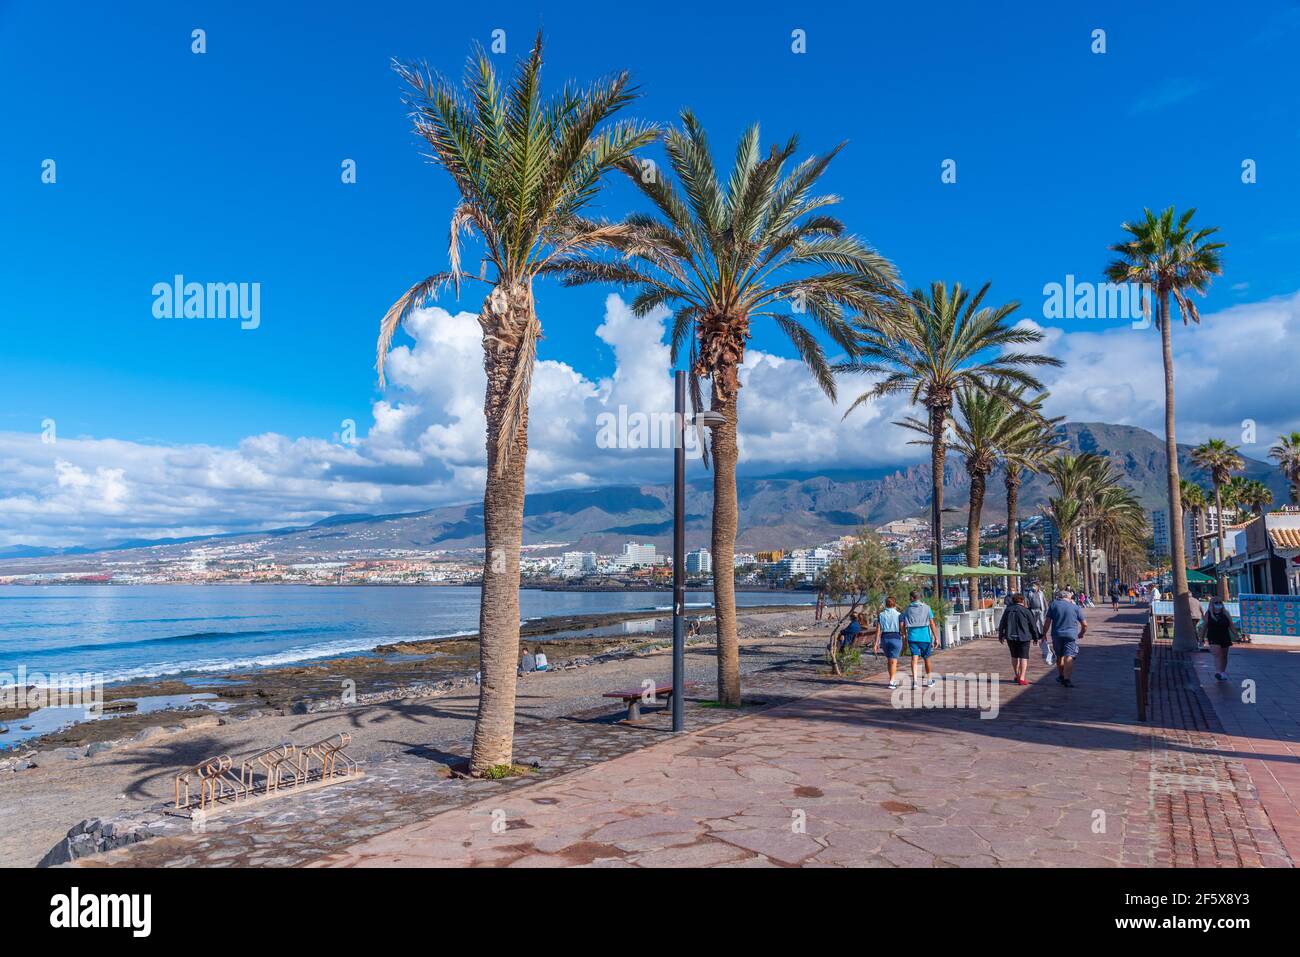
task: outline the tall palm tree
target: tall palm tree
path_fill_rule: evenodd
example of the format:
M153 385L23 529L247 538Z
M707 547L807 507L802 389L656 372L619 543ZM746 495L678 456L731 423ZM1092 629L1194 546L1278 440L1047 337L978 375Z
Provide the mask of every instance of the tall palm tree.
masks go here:
M1278 442L1270 450L1269 456L1274 458L1290 484L1289 491L1292 504L1300 504L1300 432L1293 432L1280 436Z
M1016 531L1018 524L1019 493L1025 472L1035 473L1042 470L1046 464L1061 448L1054 427L1058 418L1037 423L1009 441L1001 450L1004 473L1004 483L1006 499L1008 567L1013 571L1020 571L1019 558L1016 548ZM1047 397L1045 392L1037 398L1039 405Z
M1204 529L1208 505L1208 500L1202 487L1196 483L1186 479L1180 479L1180 495L1182 503L1185 509L1192 512L1199 528ZM1192 544L1192 552L1197 568L1202 564L1203 557L1199 537L1194 536Z
M1236 447L1221 439L1211 439L1192 449L1191 461L1209 472L1213 481L1217 519L1219 559L1221 563L1226 555L1224 534L1225 518L1224 511L1223 488L1233 472L1242 470L1245 464ZM1227 582L1225 577L1216 572L1220 597L1227 599Z
M1082 453L1077 455L1061 454L1048 461L1044 470L1057 489L1058 497L1049 500L1049 509L1058 530L1062 551L1063 579L1070 581L1073 573L1079 574L1081 587L1086 590L1091 589L1091 557L1087 545L1088 526L1092 518L1092 500L1106 484L1112 484L1113 474L1105 460L1095 453ZM1076 555L1082 563L1082 568L1076 567Z
M841 366L841 371L883 375L882 379L855 400L845 415L872 399L902 392L909 392L912 403L925 406L931 448L932 498L936 557L941 546L937 518L942 515L946 449L945 433L955 398L962 389L990 391L1021 407L1024 401L1006 390L1012 385L1040 391L1043 384L1030 371L1036 367L1061 365L1056 358L1013 349L1040 343L1044 334L1033 328L1010 325L1008 320L1019 304L1013 302L994 308L981 305L990 285L986 282L973 296L959 284L932 283L929 291L914 289L903 308L877 324L859 323L856 359ZM942 596L942 582L936 573L935 596Z
M1145 541L1147 526L1144 510L1132 491L1115 482L1101 487L1093 497L1094 520L1097 539L1107 558L1108 571L1112 580L1124 580L1124 556L1137 550Z
M450 175L460 195L450 221L449 269L417 282L389 308L380 325L377 362L380 384L393 335L409 314L449 284L459 293L462 280L481 281L489 288L479 313L484 353L487 468L483 512L485 545L479 627L481 681L470 768L476 776L512 761L519 632L519 590L529 391L540 328L533 297L534 278L563 271L564 257L610 239L619 229L590 222L582 215L599 190L603 176L659 135L655 126L609 119L635 96L625 72L581 90L570 85L549 101L541 95L542 38L540 32L529 54L521 59L507 87L500 85L489 56L480 48L468 61L463 90L425 66L394 64L409 87L407 95L415 131L429 143L432 160ZM462 238L477 231L481 240L483 268L479 278L461 272Z
M1261 481L1248 479L1239 475L1230 478L1222 487L1222 497L1225 509L1242 513L1248 512L1257 517L1274 501L1272 491Z
M947 449L961 454L971 483L969 499L966 562L968 566L979 566L980 532L987 478L1008 450L1022 447L1026 441L1040 437L1045 424L1040 412L1046 393L1028 401L1024 399L1025 387L998 381L991 392L966 386L957 393L956 407L960 415L952 423L953 438ZM928 436L930 423L914 418L898 423Z
M1178 216L1171 206L1158 215L1147 209L1139 222L1121 224L1128 238L1109 247L1118 257L1105 269L1111 282L1145 284L1154 300L1155 323L1161 334L1165 387L1165 428L1170 538L1175 616L1174 647L1182 652L1197 648L1191 608L1192 597L1188 588L1179 481L1170 300L1176 301L1184 323L1199 322L1199 312L1189 293L1206 294L1211 278L1222 273L1220 251L1225 244L1208 240L1218 228L1193 229L1190 224L1195 208Z
M682 112L680 128L669 129L663 140L674 178L649 174L632 160L622 167L656 212L626 218L626 233L609 244L623 255L621 259L586 255L569 260L566 283L613 282L638 289L631 309L641 315L663 305L675 309L671 341L674 364L688 340L691 392L695 409L702 407L701 379L710 380L709 406L717 422L710 439L714 484L712 551L715 568L726 570L732 567L738 522L736 482L739 376L753 322L767 318L788 338L822 390L834 401L836 393L833 372L814 328L849 355L856 344L845 311L853 311L869 323L897 304L901 295L894 266L823 210L839 202L838 196L814 193L820 178L841 147L786 167L799 147L796 137L761 152L758 125L751 126L740 139L729 178L721 183L704 129L691 111ZM733 575L727 572L714 575L719 703L738 706L741 698Z

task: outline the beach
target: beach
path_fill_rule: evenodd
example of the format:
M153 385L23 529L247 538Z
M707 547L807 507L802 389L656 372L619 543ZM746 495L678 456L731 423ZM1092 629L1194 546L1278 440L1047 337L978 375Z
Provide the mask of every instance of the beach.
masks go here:
M106 693L109 708L117 700L205 694L213 696L182 707L79 723L0 755L0 865L30 867L82 819L128 814L171 798L175 773L208 757L225 753L238 757L287 741L301 743L343 732L353 735L352 753L365 764L414 749L446 756L448 763L467 754L477 702L475 639L464 638L447 641L399 643L378 653L212 677L204 683L166 679L114 687ZM520 643L524 647L544 636L553 671L522 676L518 696L519 724L552 720L595 709L617 716L622 706L601 697L605 691L668 677L671 618L638 612L530 622ZM825 641L819 629L812 629L813 609L785 607L744 610L739 618L743 643L753 645L787 633L798 633L798 656L814 659ZM716 672L709 623L705 620L687 655L689 679L700 688L711 687ZM759 654L744 658L747 671L772 664ZM340 693L344 682L354 682L352 703ZM622 627L650 629L619 633Z

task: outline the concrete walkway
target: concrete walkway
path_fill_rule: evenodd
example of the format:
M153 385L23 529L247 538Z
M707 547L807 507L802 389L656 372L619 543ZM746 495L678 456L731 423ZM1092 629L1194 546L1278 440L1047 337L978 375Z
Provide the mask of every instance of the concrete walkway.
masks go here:
M1228 741L1187 658L1162 651L1155 691L1165 704L1150 727L1135 722L1131 665L1141 614L1097 609L1079 661L1074 689L1061 688L1035 653L1028 688L996 680L1011 673L1006 652L996 641L971 642L936 657L936 672L949 674L947 706L931 707L934 698L896 700L877 676L642 749L585 769L487 798L343 848L316 863L327 866L796 866L1151 866L1208 863L1289 866L1292 860L1278 837L1296 822L1271 823L1235 736ZM954 707L957 687L967 693L964 707Z

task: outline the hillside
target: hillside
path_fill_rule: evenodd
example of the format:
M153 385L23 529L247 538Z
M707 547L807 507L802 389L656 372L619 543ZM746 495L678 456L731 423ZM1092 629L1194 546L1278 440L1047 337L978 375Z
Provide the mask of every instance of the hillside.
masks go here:
M838 470L823 475L791 471L778 475L740 478L740 549L786 548L820 542L866 524L874 526L895 518L929 515L929 463L889 472ZM306 527L274 529L259 533L151 542L129 542L107 550L10 550L0 554L0 569L8 572L94 565L127 555L137 560L144 549L157 558L179 554L202 542L259 542L264 553L291 560L346 551L390 549L453 549L481 546L481 503L470 503L395 515L336 515ZM649 541L667 549L671 534L671 485L621 485L530 494L526 499L525 544L562 543L568 547L613 552L627 540ZM1148 510L1162 507L1165 499L1164 444L1145 429L1097 423L1069 423L1060 431L1071 450L1105 454ZM708 544L711 486L707 477L688 486L688 547ZM968 501L969 481L959 456L948 458L945 503L963 509ZM1279 503L1286 500L1286 484L1272 464L1247 458L1244 475L1267 482ZM1021 492L1021 515L1036 512L1048 494L1048 484L1041 476L1028 476ZM1001 471L990 477L985 522L1005 519ZM1209 486L1209 477L1190 463L1190 446L1179 446L1183 476Z

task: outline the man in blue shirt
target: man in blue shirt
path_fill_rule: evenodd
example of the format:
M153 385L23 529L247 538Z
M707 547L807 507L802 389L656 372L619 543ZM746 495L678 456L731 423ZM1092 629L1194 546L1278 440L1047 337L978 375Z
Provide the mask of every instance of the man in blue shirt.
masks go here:
M1057 591L1054 599L1046 611L1046 624L1056 656L1058 672L1057 681L1066 687L1074 687L1072 680L1073 663L1078 654L1078 641L1086 633L1087 627L1082 607L1072 600L1068 588Z
M919 666L923 661L926 678L925 687L933 687L936 683L932 676L930 656L932 651L934 631L933 623L934 619L933 612L929 605L921 601L918 591L911 591L910 596L910 603L902 614L902 626L906 628L908 644L912 657L913 688L920 687Z

